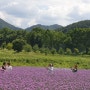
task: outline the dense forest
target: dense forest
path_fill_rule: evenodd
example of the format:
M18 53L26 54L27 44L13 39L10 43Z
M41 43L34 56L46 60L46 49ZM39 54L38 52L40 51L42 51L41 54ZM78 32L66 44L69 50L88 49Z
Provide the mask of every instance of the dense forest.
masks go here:
M75 28L66 32L64 32L56 30L48 30L50 29L45 30L38 27L39 28L34 28L30 31L22 30L12 30L8 28L6 28L0 29L0 48L2 49L6 48L10 50L12 49L18 52L22 51L23 50L29 52L33 50L35 52L40 51L38 52L45 53L47 55L49 53L56 54L54 53L63 54L71 54L75 55L80 54L90 54L90 28Z

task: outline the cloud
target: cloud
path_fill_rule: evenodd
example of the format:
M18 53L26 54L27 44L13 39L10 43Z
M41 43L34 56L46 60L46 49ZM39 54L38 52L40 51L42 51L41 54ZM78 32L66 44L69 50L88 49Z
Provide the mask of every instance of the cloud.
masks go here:
M90 19L90 9L89 11L90 5L90 0L62 0L64 1L60 0L25 0L27 1L23 0L1 0L0 3L0 18L1 18L11 23L16 26L23 27L21 28L25 28L32 25L39 24L48 25L57 24L64 25L64 26L74 22L77 21L86 19Z
M10 7L11 7L18 4L17 2L9 2L11 3L7 3L6 5L2 5L1 4L0 9L4 9Z
M83 3L90 4L90 0L82 0Z
M68 19L72 22L84 20L87 19L85 20L90 19L90 9L89 11L90 5L87 5L87 4L83 2L79 5L74 7L70 13L69 12L68 17L71 17ZM84 1L85 0L83 0L83 1Z
M0 18L5 19L5 17L3 13L1 11L0 13Z

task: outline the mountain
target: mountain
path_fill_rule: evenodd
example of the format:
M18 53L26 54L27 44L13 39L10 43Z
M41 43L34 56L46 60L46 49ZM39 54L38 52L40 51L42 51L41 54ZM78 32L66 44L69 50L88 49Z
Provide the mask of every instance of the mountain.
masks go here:
M66 27L61 28L62 31L64 32L68 32L68 31L73 29L76 28L90 28L90 20L83 20L85 21L81 21L74 23L71 24L66 26Z
M42 25L40 24L34 25L25 29L25 30L30 31L34 28L39 27L45 30L49 29L50 30L56 30L60 31L67 32L70 30L73 30L75 28L90 28L90 20L84 20L82 21L81 21L74 23L68 25L64 27L60 25L56 24L52 25ZM5 27L9 28L13 30L22 30L22 28L14 27L16 26L12 25L1 19L0 20L0 29L5 28Z
M5 28L5 27L9 28L13 30L21 30L21 28L16 27L12 25L1 19L0 20L0 29Z
M48 26L39 24L35 25L34 25L25 29L26 30L30 31L34 28L38 27L46 30L49 29L50 30L54 30L60 28L64 27L63 26L56 24Z

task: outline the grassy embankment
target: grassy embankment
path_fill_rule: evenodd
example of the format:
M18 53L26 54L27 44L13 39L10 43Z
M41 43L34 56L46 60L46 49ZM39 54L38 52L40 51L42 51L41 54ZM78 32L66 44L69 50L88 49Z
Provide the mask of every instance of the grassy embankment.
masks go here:
M81 70L81 68L86 69L90 69L90 56L85 56L87 55L81 56L82 55L76 56L58 55L59 54L53 55L49 54L47 55L39 53L29 52L23 52L17 53L13 51L4 50L0 50L0 66L1 66L3 61L10 61L13 67L14 66L31 66L46 67L49 63L53 63L54 65L54 67L64 68L68 68L72 67L75 63L78 63L78 66Z

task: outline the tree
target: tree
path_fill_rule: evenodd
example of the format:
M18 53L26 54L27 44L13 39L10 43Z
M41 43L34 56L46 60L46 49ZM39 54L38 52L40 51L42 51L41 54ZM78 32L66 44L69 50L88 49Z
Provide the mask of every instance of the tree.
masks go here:
M18 52L22 51L23 47L25 44L26 43L25 40L21 39L17 39L12 42L13 44L13 49Z
M82 52L86 51L86 55L88 53L88 49L90 46L90 38L89 40L90 36L90 28L76 28L72 30L67 33L69 34L71 38L71 42L72 50L74 50L74 48L78 48L80 52ZM69 46L70 46L70 45L69 44Z
M33 28L32 31L27 33L26 37L27 41L32 47L36 44L37 44L39 48L41 48L43 43L43 34L44 30L41 30L43 29L36 27L38 28Z

